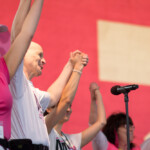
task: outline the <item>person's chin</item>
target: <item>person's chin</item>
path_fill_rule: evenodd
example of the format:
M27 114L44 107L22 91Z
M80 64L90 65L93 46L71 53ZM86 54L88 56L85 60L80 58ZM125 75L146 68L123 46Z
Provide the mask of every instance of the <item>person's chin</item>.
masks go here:
M42 70L38 71L37 77L38 76L42 75Z
M133 136L130 136L130 142L134 141L133 140Z
M69 121L70 117L66 117L65 120L65 122Z

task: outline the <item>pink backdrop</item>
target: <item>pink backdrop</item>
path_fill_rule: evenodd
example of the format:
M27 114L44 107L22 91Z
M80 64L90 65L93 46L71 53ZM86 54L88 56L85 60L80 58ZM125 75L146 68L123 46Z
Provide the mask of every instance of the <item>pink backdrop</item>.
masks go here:
M34 79L34 84L42 90L46 90L50 84L54 81L61 71L63 67L67 61L69 57L69 53L75 49L79 49L83 51L89 55L89 62L88 66L84 69L75 98L73 105L73 112L70 120L64 127L64 131L69 133L73 133L81 131L87 127L88 127L88 122L90 103L90 99L89 86L90 82L96 81L100 85L106 110L107 116L116 111L125 111L123 95L113 96L110 92L110 88L116 84L123 85L123 83L119 83L103 82L98 80L98 64L97 55L98 51L97 46L97 34L96 21L100 19L121 22L150 26L150 1L146 0L137 0L139 1L131 0L126 0L122 1L118 0L63 0L65 1L57 0L46 0L44 4L42 15L35 35L34 40L43 46L45 58L47 62L42 76ZM149 95L150 87L148 86L140 85L139 89L130 93L129 96L129 113L131 117L132 117L136 127L135 130L135 143L139 144L143 142L143 138L150 130L150 124L149 117L150 113L149 109L150 101L150 93ZM16 11L18 6L19 0L0 0L0 24L4 24L8 26L9 30L11 29L11 24ZM83 150L91 150L91 144L88 144Z

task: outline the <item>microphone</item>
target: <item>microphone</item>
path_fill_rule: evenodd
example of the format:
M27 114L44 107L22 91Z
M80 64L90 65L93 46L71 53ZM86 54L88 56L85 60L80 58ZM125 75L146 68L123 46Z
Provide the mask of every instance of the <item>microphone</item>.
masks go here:
M111 89L111 93L114 95L118 95L122 93L127 93L131 91L129 90L136 90L139 86L135 84L132 85L122 86L117 85L112 87Z

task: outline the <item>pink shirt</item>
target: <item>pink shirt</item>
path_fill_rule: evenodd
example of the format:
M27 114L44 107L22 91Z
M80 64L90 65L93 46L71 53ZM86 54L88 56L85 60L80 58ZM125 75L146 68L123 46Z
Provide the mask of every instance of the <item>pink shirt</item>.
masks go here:
M12 97L10 92L9 89L8 85L10 82L9 74L6 63L5 62L4 58L0 58L0 122L4 123L3 124L4 132L4 137L7 139L9 139L11 135L11 115L12 101Z
M93 140L93 150L121 150L119 149L113 144L109 142L103 132L100 131ZM132 150L141 150L141 148L139 147L135 147L135 148L130 149ZM148 144L143 144L146 145Z
M109 142L108 141L108 146L107 150L120 150L114 146L114 145ZM131 150L141 150L140 147L136 147Z

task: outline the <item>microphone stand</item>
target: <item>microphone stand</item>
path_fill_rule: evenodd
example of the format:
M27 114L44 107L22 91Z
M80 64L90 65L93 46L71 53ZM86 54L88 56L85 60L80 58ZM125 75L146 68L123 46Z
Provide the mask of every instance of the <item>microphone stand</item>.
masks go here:
M124 98L126 111L126 117L127 131L127 150L130 150L130 142L129 129L129 121L128 108L128 102L129 100L128 95L129 91L127 91L122 94L124 94Z
M134 85L136 84L132 85L122 86L122 87L117 85L111 88L111 93L115 95L118 95L122 93L124 94L124 98L126 111L126 117L127 131L127 150L130 150L130 144L129 129L129 122L128 107L128 101L129 101L128 97L128 93L132 90L136 90L138 87L138 85Z

